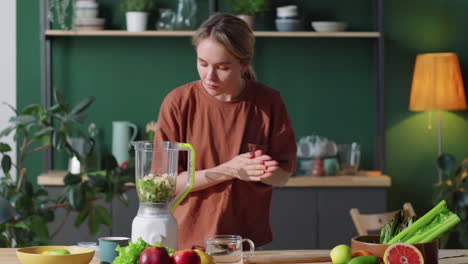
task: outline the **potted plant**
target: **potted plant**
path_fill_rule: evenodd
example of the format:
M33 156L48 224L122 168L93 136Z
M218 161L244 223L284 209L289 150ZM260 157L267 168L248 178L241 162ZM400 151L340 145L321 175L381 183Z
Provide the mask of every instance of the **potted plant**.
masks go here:
M451 233L452 236L447 236L443 239L442 244L457 242L465 248L468 248L468 158L462 161L460 165L456 168L456 160L453 155L444 153L437 158L437 165L438 169L444 176L444 180L436 185L436 191L434 197L434 201L446 200L448 208L455 213L461 218L461 222L455 227ZM453 238L456 238L456 241Z
M111 216L104 207L94 202L104 198L109 203L115 196L127 204L125 182L134 182L134 165L130 165L125 168L119 168L113 156L107 156L103 163L105 170L97 171L86 171L75 174L69 172L64 178L64 192L56 198L50 197L45 189L33 183L27 175L26 160L40 151L49 148L65 152L71 157L75 155L85 164L85 159L70 145L70 138L80 137L86 140L91 140L80 129L80 124L87 118L86 110L94 101L94 97L87 97L73 107L66 103L59 91L54 91L54 103L50 108L39 104L31 104L18 111L10 106L14 113L9 121L9 125L0 132L0 166L5 176L0 178L0 247L23 247L50 243L50 239L59 233L71 212L76 212L77 216L74 222L77 228L88 219L88 226L92 235L96 236L99 232L101 225L111 225L112 221ZM1 142L1 138L13 133L18 145L18 159L16 163L12 162L10 153L12 149L8 144ZM57 229L49 233L48 223L54 220L55 210L60 208L66 209L66 215ZM16 170L17 178L11 171ZM86 174L88 178L87 182L83 179Z
M230 4L233 12L240 18L246 22L251 28L253 30L255 26L255 15L260 12L267 10L267 8L268 0L230 0Z
M124 0L121 4L121 8L126 14L126 20L127 30L131 32L140 32L145 31L147 27L148 17L149 12L154 8L154 0Z

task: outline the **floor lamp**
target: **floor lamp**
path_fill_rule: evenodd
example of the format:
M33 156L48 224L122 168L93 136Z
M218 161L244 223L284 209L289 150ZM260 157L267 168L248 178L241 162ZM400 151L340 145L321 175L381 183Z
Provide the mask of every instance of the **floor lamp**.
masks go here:
M461 72L457 55L454 53L428 53L417 55L413 76L410 99L409 109L412 111L438 111L438 156L442 155L441 119L441 111L445 111L462 110L467 109L467 105ZM440 183L443 180L440 171L438 175Z

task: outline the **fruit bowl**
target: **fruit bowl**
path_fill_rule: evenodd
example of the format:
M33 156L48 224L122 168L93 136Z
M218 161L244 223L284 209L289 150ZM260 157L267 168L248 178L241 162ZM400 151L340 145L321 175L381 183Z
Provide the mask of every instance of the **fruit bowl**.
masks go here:
M93 249L74 246L35 246L33 247L21 248L16 251L18 258L22 264L62 264L66 263L75 264L87 264L91 261L93 257L95 252ZM45 251L50 251L55 249L64 249L68 250L71 254L63 255L41 255Z
M354 252L358 250L365 250L369 252L376 257L383 258L384 254L386 250L390 245L386 244L379 244L380 235L366 235L356 237L351 240L351 251ZM412 245L418 248L422 255L425 263L431 263L438 264L438 249L439 251L438 239L430 242Z

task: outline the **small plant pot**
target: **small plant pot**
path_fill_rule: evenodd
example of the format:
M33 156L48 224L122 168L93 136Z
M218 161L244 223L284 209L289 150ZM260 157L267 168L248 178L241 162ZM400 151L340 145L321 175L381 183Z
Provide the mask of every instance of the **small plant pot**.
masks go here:
M242 15L237 15L237 17L241 19L247 23L252 30L256 29L255 28L255 16L249 15L244 15L240 14Z
M369 252L376 257L383 258L386 249L391 245L387 244L379 244L380 235L367 235L356 237L351 240L351 248L352 252L359 250L365 250ZM438 239L430 242L418 244L411 244L419 249L424 259L425 263L438 264L438 252L439 248Z
M142 32L146 30L147 28L148 17L148 13L144 12L126 12L126 17L127 31L132 32Z

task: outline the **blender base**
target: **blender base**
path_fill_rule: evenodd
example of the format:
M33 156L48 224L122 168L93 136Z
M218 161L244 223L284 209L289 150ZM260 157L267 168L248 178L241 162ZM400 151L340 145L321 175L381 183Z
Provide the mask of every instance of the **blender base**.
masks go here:
M143 217L138 215L133 219L132 226L132 242L135 242L140 236L147 244L153 245L157 242L161 242L162 245L169 247L175 250L178 250L178 238L177 223L173 217Z

